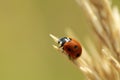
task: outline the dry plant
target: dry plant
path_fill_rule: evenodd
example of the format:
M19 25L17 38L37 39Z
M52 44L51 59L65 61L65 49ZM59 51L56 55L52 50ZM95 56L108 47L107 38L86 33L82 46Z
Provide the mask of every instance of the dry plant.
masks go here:
M116 7L111 8L111 4L110 0L76 0L77 2L83 10L86 15L88 19L90 24L91 24L91 28L92 28L94 33L95 33L93 37L96 36L97 36L96 39L98 44L94 44L94 42L90 41L87 38L86 41L87 45L89 49L89 51L84 48L84 45L82 48L82 54L79 58L75 60L71 60L85 75L87 79L88 80L120 80L120 15L118 11L118 8ZM58 38L50 34L50 36L56 41L54 42L58 42ZM59 50L59 47L55 46L52 47L57 48L55 49Z

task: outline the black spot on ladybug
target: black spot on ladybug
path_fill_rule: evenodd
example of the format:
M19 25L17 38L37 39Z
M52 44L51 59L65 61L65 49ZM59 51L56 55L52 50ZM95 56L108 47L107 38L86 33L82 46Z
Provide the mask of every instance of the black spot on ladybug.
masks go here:
M77 52L76 57L79 57L81 55L78 53Z
M79 47L76 45L75 44L74 49L77 49Z
M72 51L70 48L66 49L70 52Z

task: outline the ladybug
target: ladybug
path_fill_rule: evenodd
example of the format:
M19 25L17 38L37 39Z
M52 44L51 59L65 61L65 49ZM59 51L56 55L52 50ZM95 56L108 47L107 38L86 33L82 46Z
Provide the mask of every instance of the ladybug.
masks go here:
M77 41L74 39L67 37L63 37L59 39L58 41L58 45L59 43L60 47L58 47L63 49L64 52L65 50L65 52L68 56L69 58L74 60L75 59L76 59L81 56L82 50L81 46L78 41Z

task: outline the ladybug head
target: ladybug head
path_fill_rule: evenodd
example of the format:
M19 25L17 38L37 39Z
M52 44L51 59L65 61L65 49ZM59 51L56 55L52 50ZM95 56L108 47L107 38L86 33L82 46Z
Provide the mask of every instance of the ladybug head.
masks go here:
M63 37L59 39L58 43L60 46L61 47L67 42L71 41L71 38L65 37Z

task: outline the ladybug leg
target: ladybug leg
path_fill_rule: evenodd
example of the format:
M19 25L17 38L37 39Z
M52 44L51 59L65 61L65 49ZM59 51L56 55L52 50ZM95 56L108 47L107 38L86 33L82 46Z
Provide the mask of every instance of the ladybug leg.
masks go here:
M64 50L60 51L63 53L64 53Z
M72 59L70 55L69 54L68 57L71 61Z
M63 53L64 53L64 48L61 46L59 46L60 51Z
M62 53L64 53L64 49L62 47L58 47L58 49L56 49Z

